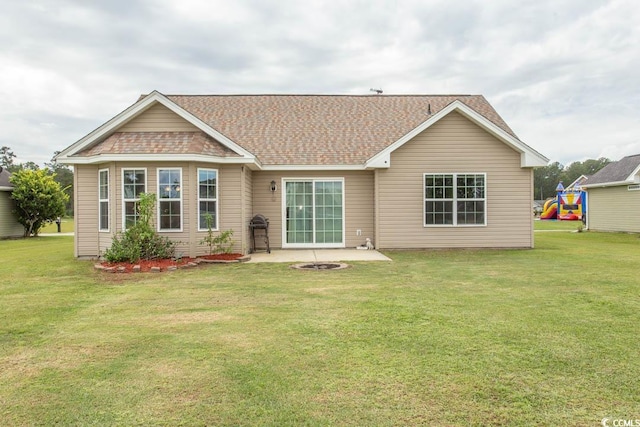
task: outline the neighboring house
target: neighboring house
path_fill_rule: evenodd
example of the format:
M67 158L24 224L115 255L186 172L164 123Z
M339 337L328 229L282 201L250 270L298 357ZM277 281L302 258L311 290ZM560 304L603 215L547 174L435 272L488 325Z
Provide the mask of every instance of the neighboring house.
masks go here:
M580 175L579 177L566 187L565 186L565 190L581 190L583 186L587 183L591 175Z
M24 235L24 227L18 222L14 213L15 207L14 201L11 198L11 194L13 187L9 180L11 175L7 170L0 167L0 238L16 237L20 237Z
M142 191L159 195L155 224L158 232L179 242L180 250L191 256L204 253L206 248L199 243L205 235L205 214L213 215L215 231L234 230L235 250L247 253L250 247L249 221L256 213L268 217L271 248L338 248L362 245L369 236L377 248L534 247L531 207L533 196L533 168L546 165L549 160L522 142L481 95L433 96L376 95L358 96L291 95L167 96L154 91L57 155L58 162L75 166L76 256L97 256L110 246L113 235L136 220L136 201Z
M610 163L589 178L583 188L587 191L588 199L587 225L590 230L603 231L640 232L640 154L625 157L618 161Z

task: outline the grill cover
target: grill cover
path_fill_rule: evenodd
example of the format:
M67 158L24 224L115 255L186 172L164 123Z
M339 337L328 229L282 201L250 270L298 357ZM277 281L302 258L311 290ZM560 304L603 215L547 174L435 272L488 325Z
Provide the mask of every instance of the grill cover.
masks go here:
M250 223L250 227L254 229L268 229L269 224L269 220L264 215L258 214L251 219Z

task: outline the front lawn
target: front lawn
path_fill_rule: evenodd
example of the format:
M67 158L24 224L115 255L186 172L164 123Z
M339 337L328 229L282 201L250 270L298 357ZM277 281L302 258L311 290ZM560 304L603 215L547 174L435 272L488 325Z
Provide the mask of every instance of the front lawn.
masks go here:
M414 252L386 252L394 262L354 263L352 268L338 271L299 271L282 264L213 265L169 273L120 275L95 272L91 262L73 260L72 237L52 237L0 242L3 277L0 286L0 424L7 425L400 425L600 425L602 418L633 419L640 418L640 341L637 333L640 322L639 286L640 240L637 235L587 233L536 233L536 250L457 250Z

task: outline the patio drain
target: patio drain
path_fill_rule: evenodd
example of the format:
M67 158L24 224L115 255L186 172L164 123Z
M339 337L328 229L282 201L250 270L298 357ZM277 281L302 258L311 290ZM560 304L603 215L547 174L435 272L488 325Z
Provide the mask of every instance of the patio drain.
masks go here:
M305 270L317 270L315 271L324 270L337 270L344 269L349 267L349 265L344 263L322 262L315 262L311 263L303 263L292 265L291 268Z

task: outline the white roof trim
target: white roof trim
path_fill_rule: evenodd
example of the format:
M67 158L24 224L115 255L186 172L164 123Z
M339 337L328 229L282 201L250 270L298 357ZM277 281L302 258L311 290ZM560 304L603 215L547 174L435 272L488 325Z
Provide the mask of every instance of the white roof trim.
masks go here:
M508 133L474 110L459 100L455 100L447 106L392 144L374 156L366 162L366 167L385 168L390 167L390 157L391 153L403 145L453 111L457 111L472 121L521 154L521 167L537 167L546 166L550 160Z
M219 132L179 106L157 91L155 91L126 109L57 155L55 160L65 164L69 164L70 157L78 153L87 148L96 142L116 131L121 126L146 110L156 103L160 103L216 140L239 155L249 159L254 159L255 156Z
M627 180L634 181L635 184L636 182L637 184L638 180L636 177L640 172L640 163L634 170L627 178Z
M13 191L14 187L12 187L0 186L0 191Z
M144 161L192 161L223 164L251 164L260 167L256 160L242 157L219 157L201 154L160 154L151 153L147 154L102 154L91 156L86 156L68 157L63 162L67 164L96 164L114 161L124 162L125 161L137 162Z
M621 186L633 184L634 184L638 183L632 180L625 180L627 181L606 182L600 183L586 184L582 186L583 189L596 188L600 188L617 186Z

